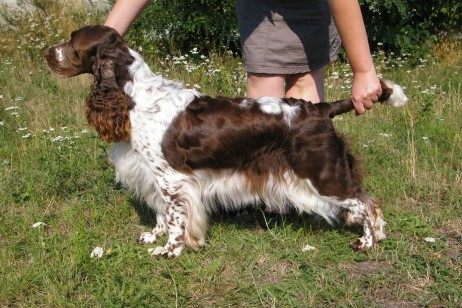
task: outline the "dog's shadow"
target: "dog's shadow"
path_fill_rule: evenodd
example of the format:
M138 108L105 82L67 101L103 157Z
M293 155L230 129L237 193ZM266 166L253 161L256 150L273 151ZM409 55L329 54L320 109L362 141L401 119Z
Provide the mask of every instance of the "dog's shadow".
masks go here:
M272 213L266 213L263 206L250 206L246 208L238 211L230 211L220 210L211 214L209 218L210 226L221 224L226 224L233 225L240 229L253 230L272 229L278 226L286 226L291 225L293 229L297 230L301 228L308 229L312 232L335 230L340 233L351 232L361 234L361 226L346 226L342 220L330 224L324 219L317 215L299 214L295 212L290 212L286 214ZM156 224L156 216L154 211L148 207L141 201L132 197L129 202L139 217L140 224L150 228L154 228Z

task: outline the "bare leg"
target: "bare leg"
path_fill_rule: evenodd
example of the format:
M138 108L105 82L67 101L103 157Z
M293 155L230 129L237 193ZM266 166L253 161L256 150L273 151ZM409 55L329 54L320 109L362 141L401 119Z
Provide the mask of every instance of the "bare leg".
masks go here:
M281 98L285 97L284 87L285 81L285 75L259 74L251 73L247 73L247 97L252 98L258 98L264 96L268 96Z
M286 97L300 98L315 103L317 103L324 100L324 68L307 73L301 74L287 75L286 86Z

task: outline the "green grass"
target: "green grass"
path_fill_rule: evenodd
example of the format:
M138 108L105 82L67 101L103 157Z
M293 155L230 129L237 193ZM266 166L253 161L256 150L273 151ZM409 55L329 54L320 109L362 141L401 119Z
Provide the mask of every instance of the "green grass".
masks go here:
M4 40L1 45L0 64L0 306L212 306L279 307L329 306L380 307L403 306L457 307L462 305L461 257L462 245L462 106L462 53L456 50L443 59L423 59L419 67L409 68L405 59L391 60L377 54L376 63L383 76L406 86L410 102L406 108L391 109L378 106L363 116L345 115L336 120L336 126L349 137L354 151L362 158L368 192L383 203L389 239L365 253L354 253L348 243L359 236L360 230L341 225L331 226L314 217L293 215L270 221L266 230L262 215L257 209L235 214L218 213L213 216L206 247L198 252L184 251L179 258L171 260L151 258L146 248L136 243L139 233L153 227L154 217L132 195L114 182L114 173L106 153L110 146L102 142L85 123L83 107L91 77L86 76L65 80L57 79L50 74L40 54L40 47L18 46ZM185 59L148 59L151 67L169 78L181 80L210 95L243 95L245 75L238 58L226 53L201 57L191 52ZM333 100L347 96L351 78L347 65L338 63L329 68L326 79L327 99ZM101 259L89 257L95 247L103 247L104 254ZM62 37L48 34L47 45L53 44ZM317 250L301 252L306 245L314 246ZM46 223L34 229L36 222Z

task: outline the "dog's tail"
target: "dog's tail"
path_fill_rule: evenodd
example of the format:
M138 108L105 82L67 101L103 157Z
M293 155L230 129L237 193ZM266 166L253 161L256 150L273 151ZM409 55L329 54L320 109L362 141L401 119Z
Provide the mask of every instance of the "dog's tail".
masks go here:
M405 95L402 87L396 84L392 81L386 80L381 80L382 93L377 101L385 105L389 105L395 107L400 107L406 104L408 100L407 96ZM322 104L321 108L326 108L326 112L330 118L332 118L338 115L352 111L355 108L351 99L341 100L331 103Z

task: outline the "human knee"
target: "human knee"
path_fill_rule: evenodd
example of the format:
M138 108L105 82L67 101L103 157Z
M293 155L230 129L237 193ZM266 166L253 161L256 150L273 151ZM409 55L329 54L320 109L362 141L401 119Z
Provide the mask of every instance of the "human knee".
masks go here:
M286 97L292 97L302 99L316 103L324 100L324 69L319 70L308 73L289 75L286 82Z
M280 97L284 97L285 95L284 89L285 75L260 74L252 73L247 73L247 97L252 98L258 98L263 96Z

